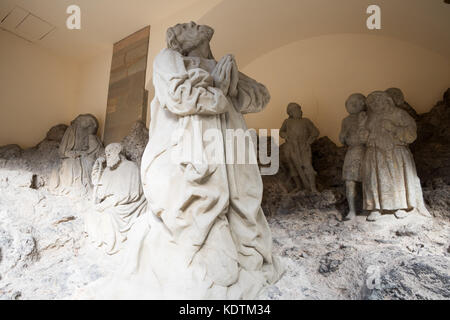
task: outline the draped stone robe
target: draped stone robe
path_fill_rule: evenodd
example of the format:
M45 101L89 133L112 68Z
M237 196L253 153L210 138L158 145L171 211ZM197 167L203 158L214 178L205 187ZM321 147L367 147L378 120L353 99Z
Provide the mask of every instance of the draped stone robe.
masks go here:
M239 73L238 94L235 98L226 97L214 84L210 75L217 61L183 56L174 50L165 49L155 58L153 79L155 88L155 97L151 105L151 122L149 130L149 141L143 157L141 170L144 192L148 201L149 210L148 219L150 228L143 222L135 222L136 229L130 233L128 243L129 253L122 273L111 282L117 290L103 288L103 292L109 290L110 294L101 296L111 298L143 298L200 299L253 298L266 283L276 281L280 275L279 265L272 255L272 239L269 227L260 205L262 198L262 181L257 164L228 164L215 162L208 146L213 143L224 151L220 156L224 157L231 151L224 141L226 128L247 129L242 114L261 111L268 102L270 97L266 87ZM186 159L173 160L171 154L177 149L181 151L192 151L197 162ZM221 136L213 142L203 138L202 134L209 128L217 129ZM185 134L171 135L180 129L186 130Z
M127 234L139 216L146 211L147 206L147 202L142 189L139 169L135 163L122 158L117 168L113 169L107 167L101 174L100 180L93 196L101 201L96 206L97 211L92 212L87 215L86 224L86 229L92 240L100 244L104 244L108 254L114 254L120 250L123 242L127 239Z
M79 196L84 196L88 194L92 191L91 173L94 162L103 150L103 146L99 138L95 135L91 134L87 134L75 124L73 124L67 128L60 145L59 149L59 153L62 160L60 168L52 175L51 187L56 190L59 194Z
M364 204L364 210L393 210L419 208L424 206L422 192L413 157L408 145L416 139L416 125L414 119L404 110L394 107L390 107L385 111L380 113L368 112L366 128L369 132L369 136L366 145L367 146L362 166L362 173ZM389 120L395 127L395 131L391 132L385 129L385 124Z

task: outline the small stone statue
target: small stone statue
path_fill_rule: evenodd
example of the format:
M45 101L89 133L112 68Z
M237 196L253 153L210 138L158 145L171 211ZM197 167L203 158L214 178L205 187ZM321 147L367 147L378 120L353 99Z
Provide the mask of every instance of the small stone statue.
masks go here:
M405 111L395 106L393 99L386 92L376 91L367 96L366 102L369 112L360 114L360 125L365 127L360 131L361 139L366 143L366 151L362 167L363 197L364 209L372 212L367 218L368 221L375 221L384 213L394 212L395 216L400 219L408 216L409 212L413 209L426 216L430 215L424 204L420 181L417 175L413 157L408 147L416 138L416 124L413 118Z
M301 107L296 103L290 103L287 107L287 113L290 117L284 121L280 131L280 136L286 140L286 145L284 151L285 155L289 162L289 169L291 177L295 180L296 187L293 192L299 191L302 187L313 192L317 192L316 183L316 172L312 165L312 159L311 144L316 140L319 135L319 131L309 119L302 117L303 113ZM302 185L300 182L301 178Z
M74 119L66 130L59 146L59 152L62 162L58 171L53 173L50 185L57 193L67 195L84 196L88 194L92 191L91 173L95 159L103 153L103 145L97 136L98 122L94 116L89 114L83 114Z
M359 131L361 130L359 123L360 114L365 115L366 107L366 97L360 93L357 93L350 95L345 104L347 110L349 114L342 122L339 138L340 142L348 148L344 161L342 176L346 186L346 194L349 207L349 211L344 220L352 220L356 215L355 205L356 195L356 187L358 182L361 182L361 165L365 152L365 147L363 142L361 141Z
M417 113L405 100L403 92L398 88L390 88L384 91L393 99L393 100L396 106L406 111L414 120L418 120L419 116Z
M112 143L107 146L105 150L106 158L102 157L98 158L94 165L92 172L92 180L94 184L93 198L95 205L96 212L89 213L86 218L86 229L92 240L100 246L104 244L107 254L113 254L119 251L123 242L127 239L127 233L140 215L146 211L147 203L142 189L139 168L135 163L126 159L122 154L122 145L119 143Z

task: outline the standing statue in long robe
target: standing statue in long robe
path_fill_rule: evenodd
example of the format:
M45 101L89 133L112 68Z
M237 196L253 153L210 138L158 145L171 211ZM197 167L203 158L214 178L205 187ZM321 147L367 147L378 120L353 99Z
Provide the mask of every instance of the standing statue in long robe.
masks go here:
M97 136L98 122L94 116L89 114L83 114L74 119L66 130L62 139L59 149L59 153L62 160L60 168L52 175L51 188L60 194L74 196L85 196L91 194L92 188L91 174L93 165L95 161L103 152L103 145Z
M416 125L414 119L404 110L396 107L391 97L386 92L376 91L368 96L366 101L368 109L367 115L361 114L360 123L365 128L361 132L361 139L366 143L366 150L362 166L363 197L364 209L372 212L367 218L368 221L375 221L384 213L393 212L398 219L407 217L413 209L426 216L430 215L424 204L420 181L417 175L413 157L408 147L416 138Z
M303 113L301 107L296 103L290 103L287 107L287 111L289 118L284 121L280 130L280 136L286 140L286 145L284 148L284 153L289 163L289 170L291 178L295 181L296 187L293 192L298 191L303 188L307 189L313 192L317 192L316 181L316 172L312 165L312 159L311 144L316 140L320 133L311 120L303 117ZM302 183L300 185L300 178Z
M105 248L106 254L115 254L122 248L122 244L127 240L127 234L139 216L145 212L147 208L147 202L143 193L140 176L140 171L137 165L133 162L126 159L122 152L122 145L119 143L111 143L105 149L106 159L103 157L98 158L94 165L92 173L92 180L94 184L93 198L95 205L95 211L87 213L86 220L86 229L92 241Z
M360 138L360 133L361 127L359 121L361 114L365 115L366 109L366 97L360 93L357 93L350 95L345 104L347 110L349 114L342 122L341 131L339 137L340 142L344 145L348 147L345 157L342 172L342 177L345 182L346 188L346 195L349 207L349 211L343 220L350 220L356 217L356 203L357 190L356 188L357 184L361 182L361 166L365 151L365 147L363 142Z
M143 156L141 170L144 191L149 205L148 223L136 222L128 237L126 263L113 279L101 285L96 297L118 298L221 299L255 298L266 284L275 282L281 276L281 268L272 254L272 239L269 227L261 207L263 185L257 163L237 164L226 160L236 149L227 137L227 129L247 130L243 114L260 111L269 103L270 96L265 86L239 72L233 55L226 55L218 62L213 58L209 43L213 34L212 28L192 22L174 26L167 31L167 49L163 49L155 59L153 66L153 80L155 95L151 105L151 121L149 131L149 141ZM255 148L246 151L250 157L255 156ZM218 134L214 140L205 137L210 133ZM191 154L190 157L177 157L173 154Z

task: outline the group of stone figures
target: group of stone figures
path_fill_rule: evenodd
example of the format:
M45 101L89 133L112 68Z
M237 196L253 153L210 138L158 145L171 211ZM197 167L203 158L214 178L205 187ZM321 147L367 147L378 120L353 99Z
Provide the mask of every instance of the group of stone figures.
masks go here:
M342 177L345 182L349 211L344 220L351 220L356 216L355 201L357 193L357 185L362 182L363 209L369 211L367 221L375 221L384 213L392 213L399 219L407 217L414 209L419 213L426 216L430 215L424 203L420 181L417 174L413 156L408 146L417 138L417 130L415 120L417 114L405 101L402 91L397 88L391 88L384 91L374 91L366 97L359 93L352 94L345 103L349 116L344 119L339 137L341 143L348 147L342 171ZM316 173L312 165L311 145L319 135L319 131L310 120L302 117L301 107L295 103L290 103L287 108L289 118L284 121L279 135L287 141L280 148L280 155L281 163L288 167L289 177L294 180L296 187L293 192L297 191L303 187L313 192L317 192L315 177Z
M126 239L126 235L135 221L146 209L147 203L142 188L139 169L135 162L125 159L121 143L113 143L104 148L102 143L97 136L98 122L94 115L85 114L77 117L66 130L62 139L59 149L59 154L61 158L61 166L53 172L50 182L50 188L56 193L61 195L92 198L95 205L95 212L87 212L85 216L86 230L92 241L98 245L103 246L108 254L113 254L119 251L122 244Z
M102 145L96 136L97 122L91 115L79 116L66 131L61 146L62 165L55 175L55 188L66 194L74 189L92 193L97 212L86 217L88 232L97 243L106 245L108 253L115 253L126 238L124 265L111 277L93 284L83 293L96 298L130 298L149 299L156 298L223 299L254 298L265 284L275 282L284 270L272 253L272 236L261 206L263 187L258 164L230 164L225 161L226 155L233 152L223 138L215 141L224 152L219 162L214 160L203 134L210 129L218 130L225 137L226 130L246 130L243 114L262 111L271 98L265 86L241 73L233 56L228 54L216 61L213 56L209 44L214 32L212 28L191 23L175 25L167 30L167 47L155 58L153 69L154 98L152 102L148 144L143 155L140 168L121 155L121 145L116 143L107 146L103 157ZM412 157L407 145L415 139L415 121L401 110L386 93L374 92L366 98L361 95L353 95L346 104L351 116L344 120L342 142L350 146L344 170L351 201L355 182L363 180L366 209L376 212L383 210L406 210L414 208L425 210ZM289 119L284 122L281 134L286 140L284 151L291 164L290 168L298 189L302 185L316 192L315 173L311 163L311 144L320 133L311 121L302 118L301 108L294 103L288 106ZM171 152L180 149L191 149L197 162L182 158L178 162L171 159ZM180 128L193 135L188 140L186 135L172 136Z

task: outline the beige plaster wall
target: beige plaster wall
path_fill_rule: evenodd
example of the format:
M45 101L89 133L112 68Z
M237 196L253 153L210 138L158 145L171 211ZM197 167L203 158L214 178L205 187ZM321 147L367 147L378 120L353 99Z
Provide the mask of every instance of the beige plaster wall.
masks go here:
M46 133L50 127L59 123L69 121L74 113L80 74L78 65L69 61L53 55L48 51L8 33L0 30L0 145L16 143L23 147L33 146L44 138Z
M92 113L99 121L99 128L98 135L103 138L108 92L112 55L112 44L109 49L90 60L80 66L80 78L78 86L78 95L74 110L73 117L83 113Z

